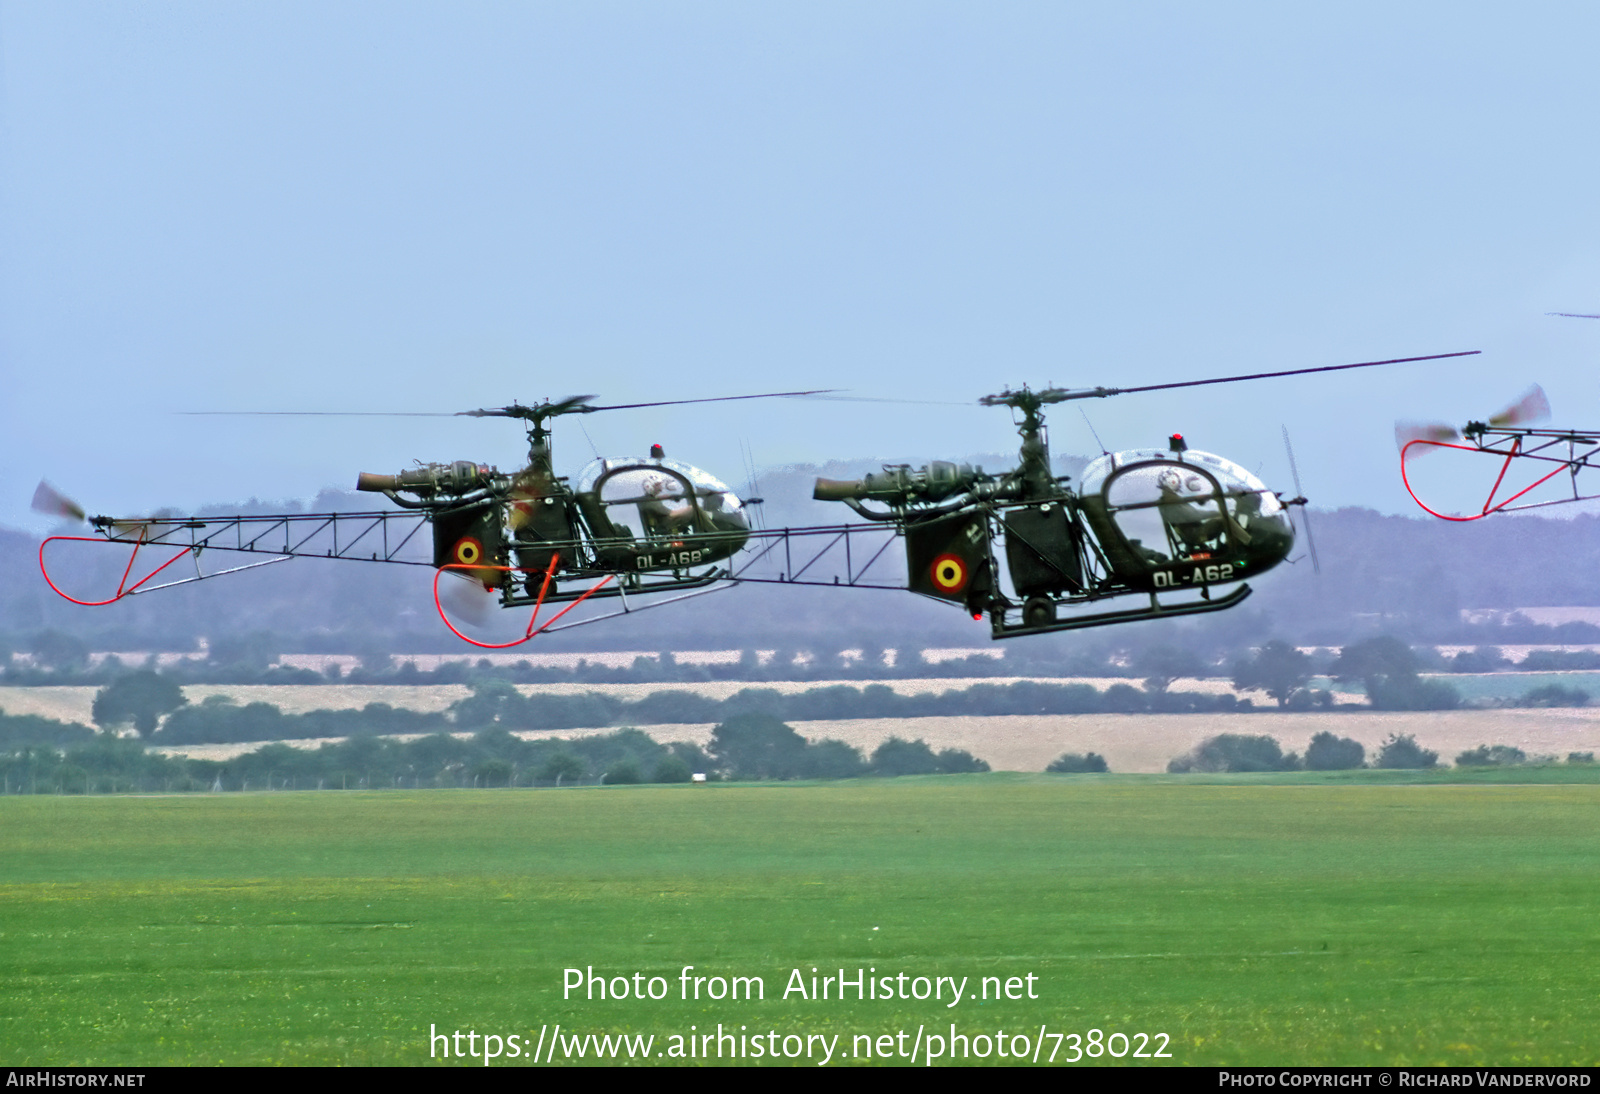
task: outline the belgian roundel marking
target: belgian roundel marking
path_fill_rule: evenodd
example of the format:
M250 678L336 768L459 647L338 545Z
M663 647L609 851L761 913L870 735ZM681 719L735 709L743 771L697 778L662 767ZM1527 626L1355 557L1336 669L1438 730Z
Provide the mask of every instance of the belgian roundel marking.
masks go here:
M948 593L960 592L966 586L969 576L966 562L959 556L951 554L943 554L934 559L930 569L930 576L933 583L940 591Z
M482 547L477 539L470 537L465 537L457 542L454 553L457 563L469 565L479 562L482 557Z

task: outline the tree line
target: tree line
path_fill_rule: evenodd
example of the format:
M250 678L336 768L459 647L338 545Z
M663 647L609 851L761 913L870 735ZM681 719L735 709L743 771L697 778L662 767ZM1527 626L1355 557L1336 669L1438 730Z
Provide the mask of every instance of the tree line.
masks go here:
M390 737L356 737L307 750L273 742L227 761L171 756L149 748L141 741L33 718L28 739L17 725L29 719L0 717L0 726L13 742L29 739L32 743L0 750L0 791L4 794L490 788L687 783L700 774L708 780L764 781L977 773L990 770L988 764L962 749L935 751L923 741L890 737L868 755L841 740L810 741L770 714L740 714L716 725L705 747L689 742L660 743L636 728L570 738L523 739L503 729L489 728L467 737L441 732L404 742ZM1167 765L1171 774L1436 768L1440 757L1408 735L1391 735L1369 761L1360 742L1324 731L1314 736L1304 755L1285 753L1273 737L1226 734L1211 737ZM1483 745L1454 757L1457 768L1481 768L1555 762L1553 757L1530 757L1511 745ZM1107 773L1106 758L1092 753L1063 755L1045 769L1053 773ZM1568 765L1593 765L1593 753L1576 751L1565 758Z
M1224 734L1211 737L1168 764L1168 773L1237 773L1291 771L1333 771L1369 768L1391 770L1425 770L1440 767L1439 753L1421 746L1412 735L1390 734L1369 760L1361 742L1322 731L1313 737L1304 755L1284 751L1274 737ZM1483 745L1457 754L1454 763L1457 768L1503 767L1532 763L1553 764L1556 757L1530 757L1511 745ZM1565 759L1566 764L1587 766L1594 764L1593 752L1570 752Z

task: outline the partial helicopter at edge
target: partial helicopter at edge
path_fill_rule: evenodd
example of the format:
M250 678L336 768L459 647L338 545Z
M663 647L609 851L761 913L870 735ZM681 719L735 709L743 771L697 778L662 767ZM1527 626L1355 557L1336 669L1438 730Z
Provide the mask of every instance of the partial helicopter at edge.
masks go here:
M1577 476L1585 468L1600 462L1600 431L1534 428L1530 425L1550 417L1550 405L1542 388L1535 383L1506 408L1484 420L1473 420L1460 427L1446 422L1396 421L1394 434L1401 457L1402 482L1413 500L1429 515L1455 522L1471 522L1496 513L1506 513L1593 500L1600 494L1585 494ZM1485 471L1495 474L1482 505L1476 513L1444 513L1422 501L1412 481L1412 460L1442 449L1490 456ZM1532 481L1511 477L1512 468L1526 463L1532 466ZM1554 317L1600 319L1600 314L1549 312ZM1546 485L1562 485L1560 496L1534 493Z
M1165 448L1106 453L1089 464L1076 490L1051 472L1043 408L1066 401L1473 355L1470 351L1123 388L1006 390L978 402L1013 410L1021 439L1018 468L997 474L940 460L917 470L898 465L849 483L818 479L813 497L846 504L868 523L764 529L751 525L745 500L708 472L668 458L657 445L648 457L598 458L572 480L554 473L548 422L563 415L686 403L827 394L814 391L595 407L591 396L462 412L465 416L513 418L525 423L529 463L515 474L469 461L424 465L392 475L362 473L356 489L385 495L395 510L221 517L86 518L80 507L41 482L34 508L88 521L100 537L51 536L40 547L40 569L56 593L86 606L305 556L433 566L435 607L454 634L479 648L508 648L542 634L637 611L633 598L650 597L649 607L744 583L909 590L989 618L994 639L1227 609L1251 594L1242 582L1288 558L1296 534L1286 512L1305 498L1284 499L1235 462L1189 448L1176 433ZM99 601L70 596L50 576L45 550L61 541L122 543L134 549L115 594ZM440 577L461 577L503 608L533 607L524 635L504 644L478 641L455 627L441 598ZM1058 610L1129 596L1148 597L1143 606L1061 617ZM209 573L201 571L202 555L217 551L269 556ZM621 610L558 624L579 603L614 599ZM174 553L136 578L134 564L141 550L162 548ZM431 527L431 557L421 558L415 543L425 524ZM889 548L902 539L906 569L900 573ZM566 606L540 625L544 605ZM187 557L194 575L168 569ZM1238 585L1215 599L1213 587Z

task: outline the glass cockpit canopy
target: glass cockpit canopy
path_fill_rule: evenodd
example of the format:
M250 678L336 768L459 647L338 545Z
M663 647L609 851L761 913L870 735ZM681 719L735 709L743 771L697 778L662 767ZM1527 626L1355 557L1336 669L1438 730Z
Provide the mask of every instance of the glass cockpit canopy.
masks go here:
M1105 455L1092 462L1082 475L1080 496L1097 499L1134 556L1157 566L1176 559L1273 553L1291 541L1293 533L1281 502L1257 477L1233 462L1206 452L1145 449Z
M1225 495L1254 494L1262 498L1261 511L1265 514L1281 512L1283 507L1275 495L1252 473L1229 459L1193 449L1176 454L1165 449L1137 449L1102 455L1087 465L1080 479L1080 495L1101 493L1107 480L1116 472L1137 463L1164 462L1180 469L1185 465L1193 465L1203 469L1216 479Z
M700 468L664 457L601 458L588 464L579 475L576 486L579 495L595 494L612 524L644 539L670 535L745 531L749 529L742 502L729 487Z

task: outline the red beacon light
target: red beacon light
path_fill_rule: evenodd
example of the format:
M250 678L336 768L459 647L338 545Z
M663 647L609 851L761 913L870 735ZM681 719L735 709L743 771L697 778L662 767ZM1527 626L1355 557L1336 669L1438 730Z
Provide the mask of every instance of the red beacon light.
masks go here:
M1169 436L1169 450L1175 453L1181 453L1187 450L1187 445L1182 434L1175 433Z

